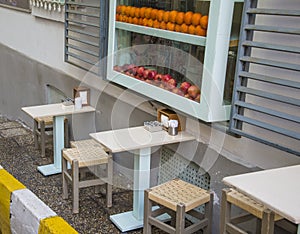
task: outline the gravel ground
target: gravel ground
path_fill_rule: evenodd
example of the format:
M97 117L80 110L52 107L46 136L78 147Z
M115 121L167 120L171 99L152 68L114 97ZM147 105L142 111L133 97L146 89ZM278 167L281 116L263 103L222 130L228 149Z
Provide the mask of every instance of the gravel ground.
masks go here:
M97 194L94 193L94 188L84 188L80 190L80 210L79 214L72 214L72 207L71 198L66 200L62 199L62 189L61 174L46 177L37 171L37 166L47 164L52 162L52 154L53 156L52 144L47 144L46 153L46 157L42 158L40 151L34 147L33 133L28 127L16 121L12 121L0 115L0 165L15 177L34 193L58 215L62 217L80 233L90 233L94 234L99 233L121 233L109 219L109 215L131 210L132 208L132 190L120 188L119 184L123 184L130 183L130 181L121 181L126 178L121 175L114 175L113 197L113 204L112 208L107 208L105 204L105 199L104 190ZM133 234L138 233L142 233L142 228L134 231L128 232ZM162 233L156 229L154 233Z

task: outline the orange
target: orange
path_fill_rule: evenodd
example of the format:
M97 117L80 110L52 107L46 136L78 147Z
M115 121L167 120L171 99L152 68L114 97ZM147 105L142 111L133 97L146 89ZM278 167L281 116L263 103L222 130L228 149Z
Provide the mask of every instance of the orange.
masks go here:
M189 11L187 13L186 11L184 18L184 22L186 25L190 25L191 23L192 18L193 14L193 12Z
M172 10L169 15L169 22L174 23L176 22L176 18L178 13L176 10Z
M139 23L139 19L136 17L135 17L132 19L132 23L138 25Z
M195 34L199 36L206 36L206 30L204 29L199 25L197 26L196 26L195 30Z
M121 12L122 5L118 5L116 8L116 13L118 14L122 13Z
M203 29L207 29L208 21L208 16L206 15L204 16L202 16L200 20L200 24Z
M193 25L189 25L188 29L188 33L191 34L195 34L195 26Z
M185 13L183 12L178 12L176 18L176 22L179 26L180 25L184 22L184 17Z
M145 18L149 19L151 16L151 14L152 8L146 8L145 13Z
M142 24L143 26L147 26L148 24L148 19L147 18L143 18L143 23Z
M131 6L126 6L125 13L127 16L131 16L130 15Z
M140 7L140 17L143 18L145 17L145 13L146 7L142 7L141 9Z
M167 30L172 31L176 30L175 29L175 24L171 22L168 22L166 28L167 26Z
M120 9L121 7L120 11L121 9L121 14L124 15L125 15L126 7L125 5L121 5Z
M163 21L166 23L170 22L169 21L169 16L170 12L169 11L165 11L163 17Z
M147 26L149 27L153 27L153 20L152 19L148 19Z
M127 22L127 20L128 16L124 15L123 14L122 21L123 22Z
M157 17L156 17L159 22L163 21L164 10L158 10L157 15Z
M140 16L140 8L137 7L135 8L134 17L139 18Z
M153 27L155 28L159 28L160 24L161 23L157 20L154 20L153 23Z
M187 33L188 31L188 27L184 22L181 26L181 32L183 33Z
M194 13L191 20L192 23L195 27L200 24L200 20L202 16L200 13Z
M136 7L131 7L130 12L130 17L135 17L135 11Z
M161 23L160 21L160 25L159 28L165 30L166 28L166 24L163 20Z
M152 20L156 20L158 9L152 9L151 12L151 18Z
M181 25L177 24L175 26L175 31L177 32L181 32Z
M133 18L131 17L127 17L127 23L133 24L132 23Z
M116 21L120 21L120 14L117 13L116 16Z
M139 25L143 25L143 19L145 18L139 18L139 22L138 23Z

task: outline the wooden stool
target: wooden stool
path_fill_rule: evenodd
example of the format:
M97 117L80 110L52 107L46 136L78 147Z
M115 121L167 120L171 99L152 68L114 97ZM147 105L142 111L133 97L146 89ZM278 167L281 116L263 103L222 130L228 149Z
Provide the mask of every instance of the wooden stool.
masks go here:
M258 220L258 224L256 228L256 232L264 234L270 234L274 232L274 222L283 219L282 217L268 209L267 209L261 204L251 199L245 195L233 189L223 189L222 192L221 222L220 233L237 233L246 234L247 232L243 230L235 224L244 222L256 217ZM231 212L232 204L246 211L246 213L233 218L231 216ZM276 194L273 195L276 196Z
M46 138L53 135L52 133L53 131L53 117L51 116L49 117L38 117L34 119L34 131L33 129L34 136L34 140L36 149L40 148L39 147L39 136L40 138L40 144L42 155L42 157L45 157L45 150ZM68 131L68 120L66 117L64 120L64 129L65 145L67 148L69 139L68 136L69 136ZM51 134L48 133L52 132L51 133Z
M63 149L62 152L62 174L63 194L63 198L66 199L68 198L68 190L67 183L69 180L72 184L73 209L73 213L79 213L79 189L85 187L96 186L106 184L106 199L107 207L112 207L112 182L113 166L112 159L111 155L107 154L102 148L98 146L99 147L91 147L86 149L80 148L82 149L77 148ZM87 179L83 180L79 179L79 170L87 168L96 176L91 179ZM101 165L106 165L106 178L100 178L100 169ZM71 165L71 175L67 169L67 165L68 161Z
M144 228L143 233L146 234L151 233L151 226L154 226L168 233L192 233L200 229L203 229L204 233L211 233L212 210L213 198L213 194L208 191L179 179L174 179L167 182L144 191L145 195L144 199L145 203L144 216ZM157 217L164 213L168 213L172 217L171 222L171 226L159 220ZM197 219L197 221L189 226L185 228L185 221L186 213ZM201 205L205 205L205 214L193 210ZM153 203L161 207L153 211L152 212L152 207ZM176 225L173 225L174 221Z
M86 139L84 140L74 141L70 141L70 147L74 148L83 149L87 149L91 147L101 147L105 152L109 153L109 150L104 146L97 142L93 139Z

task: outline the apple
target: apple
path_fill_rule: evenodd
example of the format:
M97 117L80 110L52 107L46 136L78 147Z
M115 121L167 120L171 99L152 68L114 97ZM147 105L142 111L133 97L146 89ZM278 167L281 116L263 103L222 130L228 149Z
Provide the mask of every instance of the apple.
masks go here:
M185 81L186 82L181 83L180 88L181 91L185 93L187 93L187 91L191 85L190 83Z
M176 87L177 85L177 83L175 79L172 78L168 80L167 83L172 86Z
M141 78L143 75L143 73L145 69L143 66L141 66L137 68L137 76L138 74Z
M162 79L167 82L172 78L171 75L167 74L165 74L165 76L164 74Z
M163 80L163 75L158 73L158 74L155 75L154 80L160 81Z
M146 69L144 69L143 74L143 78L146 79L148 78L148 75L150 70Z
M193 100L200 103L200 94L198 94L196 98Z
M155 77L157 73L157 72L153 70L149 70L148 75L148 79L149 79L153 80Z
M194 99L200 94L200 90L198 86L194 85L191 85L188 89L188 93L190 97Z
M184 93L178 88L176 87L172 89L172 92L181 96L184 96Z
M118 65L115 65L113 69L118 72L121 72L122 71L122 67Z

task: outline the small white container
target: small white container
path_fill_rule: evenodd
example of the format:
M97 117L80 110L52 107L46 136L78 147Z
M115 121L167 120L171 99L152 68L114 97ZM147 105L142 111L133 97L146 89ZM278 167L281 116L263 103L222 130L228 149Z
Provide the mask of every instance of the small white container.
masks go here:
M80 97L76 97L75 100L75 109L81 109L82 107L82 98Z

